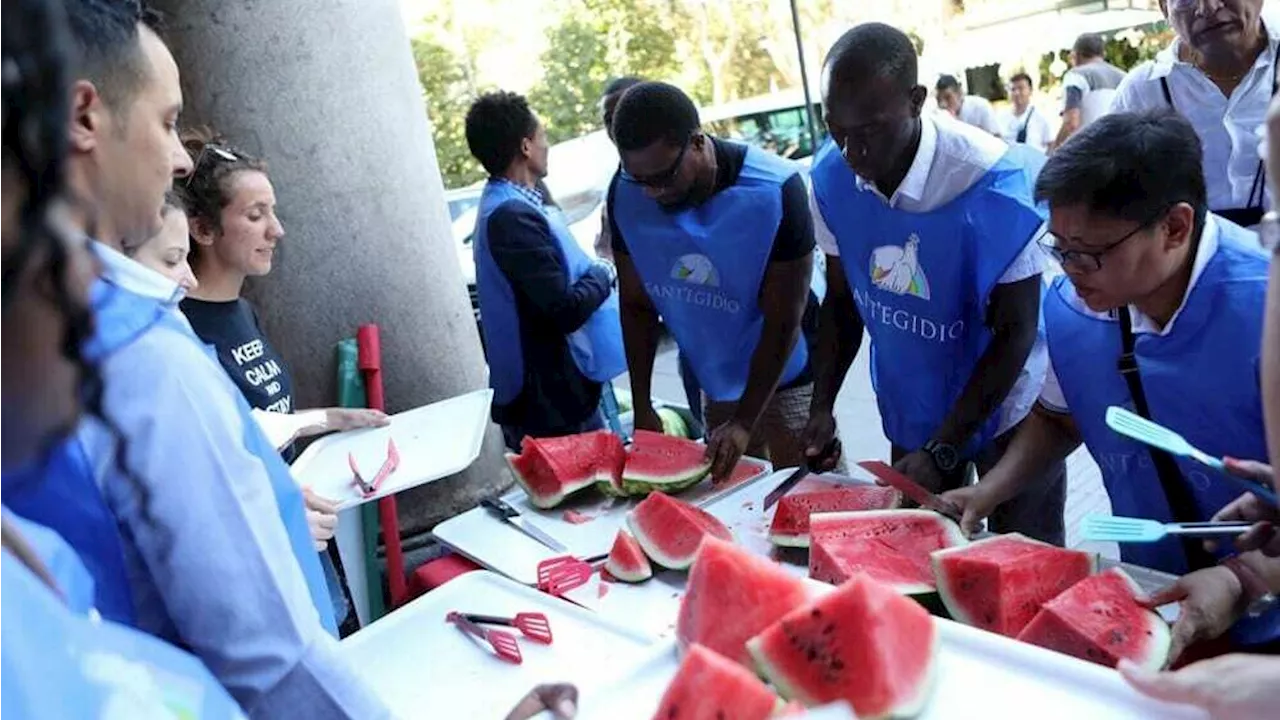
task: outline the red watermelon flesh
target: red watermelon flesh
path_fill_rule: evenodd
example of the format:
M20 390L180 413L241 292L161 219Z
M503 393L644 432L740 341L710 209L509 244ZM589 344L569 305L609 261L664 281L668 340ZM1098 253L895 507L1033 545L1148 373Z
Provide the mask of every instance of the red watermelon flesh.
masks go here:
M606 561L605 568L616 579L626 582L641 582L652 577L652 568L648 558L634 537L625 530L620 529Z
M664 694L656 712L653 716L654 720L768 720L781 704L780 700L750 671L701 645L693 645L685 654L673 680Z
M661 566L673 569L685 569L690 566L704 537L711 536L726 540L732 540L732 534L724 524L713 516L694 506L656 491L639 503L627 516L628 526L647 556Z
M644 430L638 430L634 432L632 444L628 450L620 484L627 495L643 495L653 491L668 492L677 492L698 483L709 473L711 464L705 456L706 447L694 441Z
M749 668L754 666L746 650L747 640L814 596L815 589L767 558L754 555L736 545L709 537L702 545L694 562L678 614L676 629L677 640L682 647L700 644Z
M923 510L882 510L857 512L821 513L811 516L810 578L838 586L860 572L905 594L929 593L936 589L929 555L936 550L960 546L968 541L954 522L934 512Z
M508 453L506 457L515 478L528 495L532 504L536 507L546 509L556 506L568 496L594 482L596 473L595 467L597 463L594 443L582 443L576 435L566 437L537 439L526 436L522 442L522 453L518 455Z
M617 435L605 430L601 430L589 434L595 446L598 459L595 478L598 489L606 495L617 496L623 495L622 484L622 475L627 456L622 440Z
M980 540L963 547L935 552L931 559L939 593L952 618L970 625L1015 638L1036 615L1043 604L1090 575L1095 570L1095 558L1092 554L1057 547L1014 533Z
M1080 581L1053 599L1045 603L1031 622L1018 634L1017 639L1108 667L1115 667L1120 659L1126 659L1152 670L1161 669L1167 658L1171 640L1169 627L1159 615L1140 605L1134 598L1141 590L1128 575L1118 568L1113 568Z
M770 530L769 539L773 544L788 547L810 547L809 522L810 514L897 508L902 502L902 495L894 489L871 484L834 482L817 478L805 478L778 501Z
M750 653L764 673L782 695L811 707L844 699L861 719L916 715L923 707L930 692L938 645L938 632L932 617L919 604L898 594L893 588L859 574L833 592L792 611L746 643Z

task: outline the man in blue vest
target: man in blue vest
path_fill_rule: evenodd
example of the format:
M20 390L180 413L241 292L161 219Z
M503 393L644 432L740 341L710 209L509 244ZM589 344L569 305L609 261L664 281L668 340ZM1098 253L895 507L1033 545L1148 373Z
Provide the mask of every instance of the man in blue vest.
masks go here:
M617 295L613 292L614 272L607 262L594 260L576 243L558 208L548 206L536 186L547 175L547 134L522 95L498 91L480 97L467 112L466 132L469 149L489 174L477 215L474 249L482 327L494 395L492 419L502 427L507 448L519 453L523 437L563 436L604 427L599 408L602 385L625 371Z
M659 338L659 317L669 328L703 388L713 479L727 478L744 452L771 459L779 467L799 465L804 460L800 434L805 426L812 385L805 346L798 341L812 267L812 220L808 211L804 182L797 166L757 148L710 137L702 132L696 106L680 89L664 83L648 82L631 87L617 104L612 130L623 164L610 187L608 209L623 306L623 326L637 428L662 429L652 403L650 382Z
M1255 234L1208 212L1199 140L1191 124L1173 112L1107 115L1077 134L1049 160L1039 177L1036 196L1048 202L1052 218L1041 244L1060 261L1068 275L1057 279L1045 297L1044 316L1051 366L1037 407L1018 432L1004 460L977 484L948 496L965 507L965 524L971 531L990 508L1028 487L1044 464L1057 461L1084 442L1100 466L1115 515L1164 521L1204 522L1239 495L1238 485L1196 462L1155 451L1110 430L1104 419L1109 406L1125 407L1175 430L1215 457L1266 458L1267 450L1258 370L1269 264ZM1123 560L1175 574L1192 573L1181 580L1178 599L1185 595L1182 615L1174 629L1174 656L1193 641L1219 636L1244 614L1252 588L1280 587L1280 563L1255 552L1240 554L1219 564L1198 541L1166 540L1120 546ZM1280 612L1236 622L1232 638L1245 647L1280 638Z
M1013 146L945 116L921 117L927 90L918 83L915 49L904 32L871 22L851 29L835 43L824 67L825 108L832 140L819 153L811 173L818 241L828 255L828 292L820 318L815 367L817 380L807 438L813 455L834 435L833 404L866 330L872 339L872 379L895 466L934 492L961 486L969 460L982 472L994 465L1036 398L1043 378L1045 354L1038 330L1042 255L1032 241L1044 219L1032 199L1032 177L1044 157L1022 145ZM1063 543L1064 467L1059 463L1046 468L1033 492L1000 509L992 525L1003 531L1020 531L1053 543Z

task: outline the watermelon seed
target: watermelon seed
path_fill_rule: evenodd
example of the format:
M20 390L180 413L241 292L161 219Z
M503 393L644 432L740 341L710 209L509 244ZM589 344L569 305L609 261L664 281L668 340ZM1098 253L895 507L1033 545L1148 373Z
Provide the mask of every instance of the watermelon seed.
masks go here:
M827 635L832 634L835 628L833 624L828 624L823 628L822 633L823 635Z
M674 705L669 708L667 715L668 720L674 720L678 715L678 707Z
M816 619L821 617L821 613L819 609L815 608L811 610L811 617Z

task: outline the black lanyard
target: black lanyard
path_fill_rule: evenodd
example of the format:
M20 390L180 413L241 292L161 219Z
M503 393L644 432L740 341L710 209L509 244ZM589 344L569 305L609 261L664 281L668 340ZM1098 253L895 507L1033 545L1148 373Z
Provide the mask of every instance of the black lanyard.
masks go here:
M1025 144L1027 139L1029 122L1035 110L1034 106L1029 108L1024 121L1016 136L1015 142Z

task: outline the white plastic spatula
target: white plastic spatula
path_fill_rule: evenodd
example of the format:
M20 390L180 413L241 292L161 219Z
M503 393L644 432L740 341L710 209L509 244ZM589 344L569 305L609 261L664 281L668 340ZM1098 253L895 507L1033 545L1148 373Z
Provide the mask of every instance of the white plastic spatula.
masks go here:
M251 410L251 415L268 439L277 450L284 448L292 442L300 431L305 428L325 424L327 417L325 410L313 410L300 413L282 413L259 410L255 408Z

